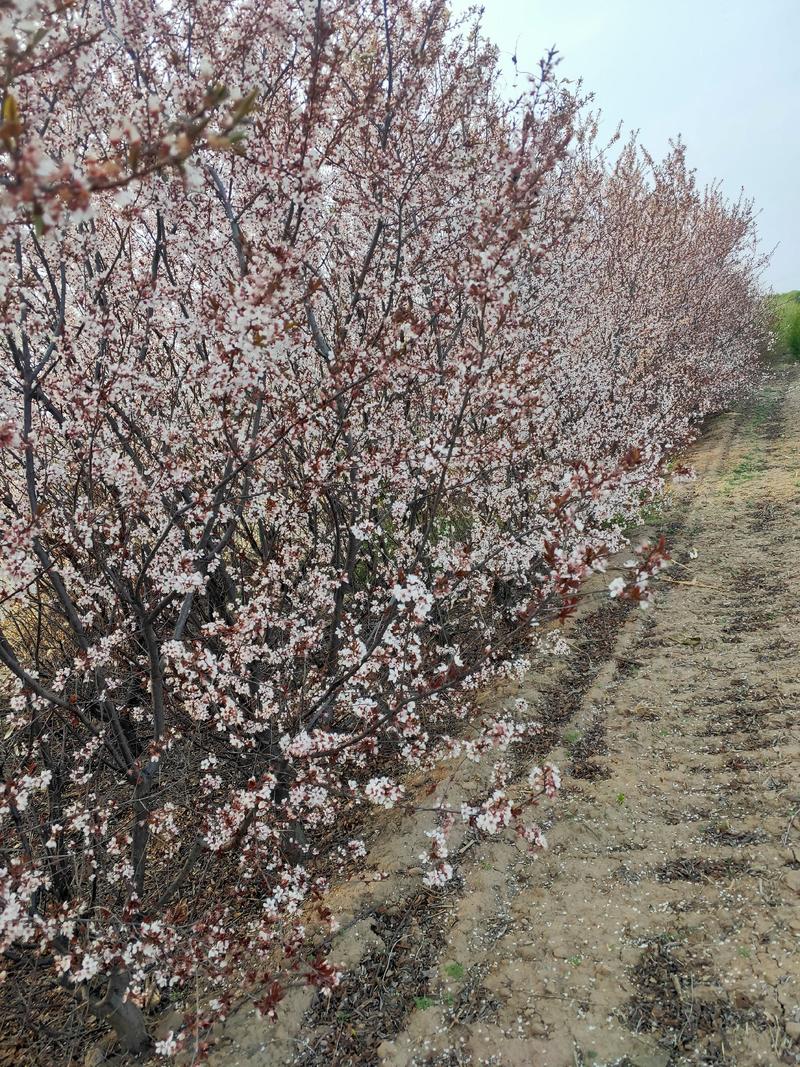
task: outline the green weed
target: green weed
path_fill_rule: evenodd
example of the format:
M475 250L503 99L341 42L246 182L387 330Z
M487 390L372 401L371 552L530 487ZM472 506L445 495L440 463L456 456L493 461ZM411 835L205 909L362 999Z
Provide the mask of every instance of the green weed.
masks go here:
M795 359L800 359L800 291L796 290L770 297L769 303L773 318L773 329L776 335L778 354Z

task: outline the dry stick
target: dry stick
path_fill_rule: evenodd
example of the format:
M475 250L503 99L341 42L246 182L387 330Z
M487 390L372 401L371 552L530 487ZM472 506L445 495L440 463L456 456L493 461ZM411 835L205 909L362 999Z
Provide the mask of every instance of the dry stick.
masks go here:
M789 835L795 819L800 812L800 805L794 809L790 815L788 823L781 840L781 844L785 847L788 843Z
M709 583L701 582L696 579L688 580L677 579L662 575L657 577L657 581L664 581L673 584L701 588L707 588L716 591L725 592L725 590L718 586Z

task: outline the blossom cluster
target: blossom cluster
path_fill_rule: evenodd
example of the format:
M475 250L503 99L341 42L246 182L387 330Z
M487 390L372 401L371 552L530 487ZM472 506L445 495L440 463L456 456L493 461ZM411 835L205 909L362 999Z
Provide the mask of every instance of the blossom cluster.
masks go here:
M230 988L259 988L261 1011L272 1018L287 986L304 981L326 990L338 980L309 935L309 911L325 908L324 859L344 865L365 855L352 830L357 813L418 803L405 778L449 761L498 760L487 794L464 807L460 823L479 833L515 832L535 848L547 842L523 816L530 802L557 793L559 772L547 765L516 784L504 754L535 730L524 702L476 727L476 693L524 674L526 642L564 651L545 625L574 612L585 580L626 545L625 531L663 487L670 457L753 377L761 334L753 206L698 186L679 142L658 162L631 140L610 160L580 94L557 79L551 56L514 101L503 93L495 53L472 14L458 18L430 0L323 0L318 4L119 0L113 4L10 0L0 11L3 105L0 129L0 360L0 699L4 714L0 803L0 951L40 954L130 1052L149 1046L144 1006L177 998L188 981L216 997L214 1009L193 1008L157 1051L176 1053L191 1030L196 1059L208 1046L204 1031L231 1008ZM609 592L646 605L668 546L644 546ZM455 872L446 840L456 818L440 809L426 855L426 883L442 887Z

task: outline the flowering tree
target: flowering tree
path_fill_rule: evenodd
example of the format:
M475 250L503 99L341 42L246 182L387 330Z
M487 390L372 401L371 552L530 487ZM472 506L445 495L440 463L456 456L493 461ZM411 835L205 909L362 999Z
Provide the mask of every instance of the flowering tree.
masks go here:
M127 1051L149 1047L142 1002L200 975L223 1015L236 982L263 987L262 1010L273 1012L287 981L333 984L335 973L306 943L299 909L325 889L315 858L343 813L359 805L407 803L402 775L442 759L505 749L526 731L524 717L480 722L459 736L452 723L473 717L474 689L524 667L519 641L547 619L571 612L584 579L624 543L622 524L661 483L665 458L752 376L758 332L752 210L697 188L679 146L659 165L631 144L609 165L579 99L554 79L551 58L516 101L498 91L496 56L472 22L453 23L442 0L320 0L315 4L130 0L83 4L13 2L2 7L2 377L0 381L0 656L5 727L0 842L0 947L11 962L37 952L95 1016L108 1019ZM429 885L448 880L447 832L456 817L488 833L512 824L536 848L544 838L500 783L489 797L455 813L442 807L430 842ZM647 549L612 593L647 602L647 580L664 561L661 547ZM558 789L555 767L531 770L529 801Z

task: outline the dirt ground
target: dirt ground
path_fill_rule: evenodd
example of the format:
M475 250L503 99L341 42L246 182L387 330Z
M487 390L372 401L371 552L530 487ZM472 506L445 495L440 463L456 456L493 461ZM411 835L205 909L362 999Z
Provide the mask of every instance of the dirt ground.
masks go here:
M738 411L715 419L691 454L698 481L674 491L653 529L666 532L674 562L661 581L657 606L646 613L600 597L583 608L572 630L573 653L491 701L523 695L545 728L518 768L521 780L531 762L547 755L562 766L564 791L546 815L550 850L533 858L508 840L463 837L452 889L425 891L413 866L431 816L393 817L375 831L362 876L338 888L333 899L345 923L331 953L346 969L342 983L326 1001L305 990L290 994L277 1025L260 1020L246 1006L228 1022L212 1062L217 1067L268 1065L489 1065L665 1067L676 1064L800 1064L800 813L798 759L800 747L800 372L778 367L757 396ZM406 867L404 874L371 883L375 872ZM461 787L466 795L479 784L480 771Z

